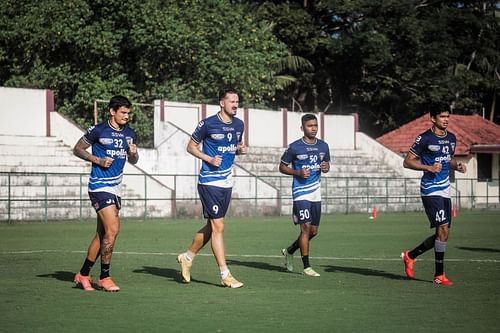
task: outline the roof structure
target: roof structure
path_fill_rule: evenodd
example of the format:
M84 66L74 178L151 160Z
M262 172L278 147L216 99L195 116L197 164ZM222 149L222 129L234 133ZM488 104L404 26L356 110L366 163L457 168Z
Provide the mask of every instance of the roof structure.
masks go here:
M475 153L500 153L500 126L483 118L478 115L459 115L451 114L448 130L457 136L457 146L454 155L465 156ZM400 127L377 138L376 141L393 151L401 155L406 155L418 135L429 129L432 125L429 113L427 113L422 116Z

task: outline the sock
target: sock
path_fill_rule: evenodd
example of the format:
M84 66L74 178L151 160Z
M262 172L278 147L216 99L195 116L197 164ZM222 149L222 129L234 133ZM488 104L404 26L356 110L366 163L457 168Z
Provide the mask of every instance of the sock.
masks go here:
M196 255L195 253L189 250L184 254L185 259L189 262L193 260Z
M105 264L101 263L101 270L100 279L103 279L109 277L110 264Z
M435 276L439 276L444 274L444 258L446 247L446 242L443 242L436 239L435 242Z
M290 254L294 254L299 248L298 239L297 239L287 248L287 252ZM316 236L317 235L310 235L309 237L309 241L310 240Z
M220 272L220 274L222 279L225 279L230 273L231 272L227 269L226 269Z
M91 261L90 260L86 258L80 270L80 274L84 276L88 276L90 273L90 271L93 266L95 262Z
M302 260L304 268L305 269L309 267L310 267L309 258L309 257L307 254L306 256L302 256Z
M287 251L289 254L293 254L299 249L298 240L294 241L287 249Z
M433 248L435 244L436 235L432 235L426 239L418 246L414 249L407 254L411 258L409 259L414 259L420 255Z

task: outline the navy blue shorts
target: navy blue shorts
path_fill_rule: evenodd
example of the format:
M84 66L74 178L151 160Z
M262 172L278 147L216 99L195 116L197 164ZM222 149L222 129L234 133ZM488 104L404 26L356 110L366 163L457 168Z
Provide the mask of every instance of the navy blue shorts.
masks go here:
M118 210L120 210L121 206L121 197L118 196L114 194L106 192L89 192L89 197L91 201L91 203L94 208L96 212L98 212L104 208L111 205L115 205Z
M223 218L226 214L231 200L232 188L225 188L207 185L198 184L198 193L199 193L203 208L203 214L205 218L214 219Z
M293 201L293 220L294 224L302 224L309 223L315 226L319 226L320 222L321 214L321 202L313 202L305 200Z
M452 204L450 198L446 198L439 196L421 196L424 208L430 223L430 228L434 228L440 225L448 224L448 227L451 227L452 217Z

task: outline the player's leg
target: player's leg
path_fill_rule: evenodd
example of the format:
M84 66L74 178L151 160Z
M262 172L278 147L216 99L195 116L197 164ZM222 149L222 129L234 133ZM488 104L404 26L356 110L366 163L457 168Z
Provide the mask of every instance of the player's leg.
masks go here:
M94 289L92 285L92 279L90 275L90 272L98 257L100 253L100 231L102 228L102 224L99 215L97 215L97 229L95 235L90 244L87 250L87 255L85 260L79 272L74 276L74 281L78 286L87 291L93 291ZM98 207L99 196L96 196L91 193L89 194L91 202L94 207Z
M437 211L436 224L436 236L434 249L435 253L435 271L434 282L437 284L450 286L454 283L448 280L444 272L444 259L446 250L446 246L449 235L449 229L451 225L451 199L447 198L441 198L440 203L439 210Z
M294 202L294 220L300 227L300 233L298 242L301 253L302 261L304 269L303 273L308 276L321 276L311 268L309 260L309 242L311 235L315 235L317 232L317 227L319 224L319 216L316 211L316 207L315 203L303 200Z
M235 279L232 275L227 265L225 257L224 234L224 218L218 218L216 219L211 219L212 228L212 232L211 243L213 253L220 271L221 285L226 287L233 288L239 288L243 286L243 283Z
M417 246L411 250L406 250L401 253L401 257L404 263L405 267L405 273L408 278L412 279L414 276L414 265L416 261L416 258L431 249L434 248L436 235L434 234L425 239L424 241ZM431 196L423 196L421 197L425 212L429 221L431 228L435 228L435 216L437 208L436 201L437 197Z
M191 269L194 259L196 255L206 244L210 240L212 232L211 224L209 219L207 219L207 224L199 230L197 232L194 236L191 244L187 251L178 255L177 260L181 267L181 275L184 283L189 283L191 279L190 269Z
M120 230L119 208L114 204L102 208L98 213L103 226L102 227L103 232L101 235L101 244L100 248L101 260L101 269L100 278L97 284L102 290L114 292L121 290L113 281L110 276L110 268L115 242Z

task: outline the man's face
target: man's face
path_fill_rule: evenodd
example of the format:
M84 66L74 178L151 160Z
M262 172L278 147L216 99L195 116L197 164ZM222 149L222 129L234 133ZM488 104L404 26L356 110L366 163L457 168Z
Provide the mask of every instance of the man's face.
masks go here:
M220 101L220 105L224 113L230 116L234 116L237 114L237 110L239 105L239 98L238 94L232 93L227 93L225 97L221 100Z
M124 107L120 107L119 109L115 111L111 109L112 122L113 122L119 126L122 127L128 123L130 117L131 109Z
M316 119L313 119L306 121L302 127L303 133L304 131L304 136L310 139L314 139L316 136L318 129L318 123Z
M448 126L449 120L450 115L448 111L444 111L435 116L431 117L432 122L434 123L435 127L441 130L445 130Z

